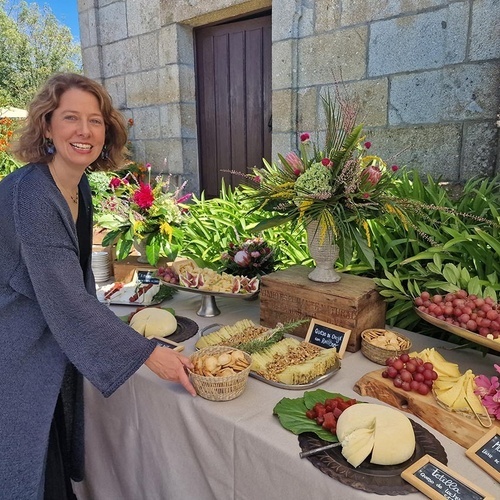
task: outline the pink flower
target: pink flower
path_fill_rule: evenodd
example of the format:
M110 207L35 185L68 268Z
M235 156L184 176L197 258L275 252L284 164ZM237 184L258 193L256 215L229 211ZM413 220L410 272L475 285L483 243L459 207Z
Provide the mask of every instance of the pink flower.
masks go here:
M259 258L261 254L260 253L259 251L252 251L250 255L254 258Z
M321 161L322 165L323 165L328 168L334 167L333 166L333 162L328 158L323 158Z
M310 134L308 133L303 133L301 134L300 135L300 140L302 143L306 143L309 142L310 138Z
M110 187L114 189L118 188L121 184L121 179L118 177L114 177L110 180L109 185Z
M122 178L121 180L122 184L126 184L125 185L129 184L129 182L127 178Z
M364 146L366 149L370 149L371 147L371 142L368 141L364 143Z
M183 203L191 199L192 195L192 193L189 193L185 195L176 200L176 203Z
M499 420L500 420L500 393L498 392L493 395L488 395L482 398L482 403L487 410L489 414Z
M260 184L261 180L261 177L256 175L253 179L254 181L255 182L259 184Z
M392 171L395 172L399 170L399 169L398 165L392 165L391 168Z
M363 193L363 197L364 199L368 199L370 198L370 194L368 193Z
M148 184L140 183L140 187L133 195L133 202L137 204L140 208L145 209L149 209L153 204L155 198L151 185Z
M380 180L382 176L382 173L379 167L377 166L370 165L363 171L362 175L371 185L375 186Z
M242 267L246 267L250 264L251 260L251 258L249 254L244 250L240 250L235 254L234 258L234 262L241 266Z
M304 171L304 165L302 161L298 155L294 152L289 152L285 157L285 159L292 168L295 175L298 176Z
M494 377L489 378L484 375L476 376L474 380L476 385L475 394L482 398L488 395L492 395L496 393L500 387L500 383L498 377L494 376Z

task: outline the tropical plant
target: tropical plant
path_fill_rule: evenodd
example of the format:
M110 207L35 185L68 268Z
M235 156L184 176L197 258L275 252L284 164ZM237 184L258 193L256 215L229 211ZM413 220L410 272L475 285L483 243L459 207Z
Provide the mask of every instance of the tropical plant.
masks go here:
M263 214L258 211L252 211L252 203L239 187L232 189L223 183L218 198L206 199L203 194L199 198L194 195L189 205L189 217L182 222L182 229L184 236L181 249L179 253L183 256L190 257L203 267L209 267L216 269L222 268L221 255L228 250L231 243L237 241L255 238L254 228L262 220ZM276 262L276 269L285 268L295 264L311 265L312 261L308 253L305 232L298 229L293 229L289 223L279 228L271 228L258 233L274 251L274 258Z

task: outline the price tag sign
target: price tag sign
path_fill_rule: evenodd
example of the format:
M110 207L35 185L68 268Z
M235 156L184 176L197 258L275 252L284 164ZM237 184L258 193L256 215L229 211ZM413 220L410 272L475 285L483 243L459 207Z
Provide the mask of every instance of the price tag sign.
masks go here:
M310 343L325 348L335 348L341 359L346 349L351 331L347 329L312 318L310 324L308 331L304 340Z
M492 429L466 451L466 455L473 461L482 468L498 482L500 482L500 428L498 427Z
M425 455L420 459L402 472L401 477L414 486L429 498L433 500L453 499L454 500L494 500L493 496L460 475L429 455Z

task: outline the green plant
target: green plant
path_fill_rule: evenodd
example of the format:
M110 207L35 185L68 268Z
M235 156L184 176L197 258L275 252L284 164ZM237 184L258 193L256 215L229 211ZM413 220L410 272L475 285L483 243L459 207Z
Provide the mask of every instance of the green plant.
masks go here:
M452 210L445 212L437 209L424 214L421 218L414 221L414 226L407 231L400 227L400 220L389 216L380 221L370 221L377 264L375 280L388 303L387 322L393 326L431 332L436 330L424 323L413 311L412 299L425 290L433 294L464 289L473 294L495 298L500 292L498 280L500 273L500 249L499 238L500 220L497 209L500 204L500 186L498 177L490 179L472 179L466 183L458 199L451 198L446 189L438 182L428 176L426 184L415 174L404 174L398 184L398 196L415 196L429 206L447 206Z
M9 145L16 129L22 122L22 121L4 117L5 118L0 118L0 180L7 175L20 167L21 163L15 160L8 151Z
M181 227L184 235L180 254L191 258L203 267L209 267L216 269L221 267L221 254L227 251L231 242L236 241L241 241L255 237L254 228L262 219L263 215L258 211L252 211L252 203L239 187L234 190L223 183L221 189L219 197L206 200L203 194L198 198L194 196L189 205L189 217L184 220ZM295 264L311 265L312 261L308 253L305 232L300 230L294 230L289 223L277 229L268 229L259 233L275 252L274 257L277 264L277 269L288 267Z
M110 197L112 194L110 187L110 182L116 175L112 173L99 171L89 172L87 175L91 189L92 195L92 200L94 212L94 220L96 223L98 219L102 214L103 206L106 199Z

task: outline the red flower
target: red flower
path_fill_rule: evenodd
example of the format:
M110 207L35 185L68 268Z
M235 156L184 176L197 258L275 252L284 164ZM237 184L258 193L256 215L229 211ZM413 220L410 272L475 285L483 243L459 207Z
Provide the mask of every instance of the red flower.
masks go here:
M110 180L109 185L110 187L115 189L119 187L121 184L121 179L117 177L114 177Z
M322 165L328 168L334 167L333 166L333 162L328 158L323 158L321 161Z
M140 208L144 209L148 209L152 206L155 198L152 188L149 184L140 183L140 187L133 195L133 202L137 204Z
M133 118L129 118L128 120L128 124L129 126L133 126L134 125L134 121Z
M370 198L370 194L368 193L363 193L363 198L366 199Z
M392 165L391 168L392 171L395 172L399 170L399 169L398 165Z
M310 134L308 133L302 133L300 136L300 141L303 143L308 142L310 139Z
M371 145L371 142L368 141L364 143L364 147L367 149L370 149Z

